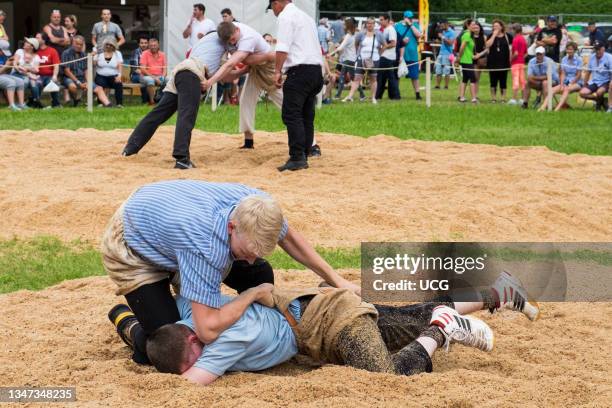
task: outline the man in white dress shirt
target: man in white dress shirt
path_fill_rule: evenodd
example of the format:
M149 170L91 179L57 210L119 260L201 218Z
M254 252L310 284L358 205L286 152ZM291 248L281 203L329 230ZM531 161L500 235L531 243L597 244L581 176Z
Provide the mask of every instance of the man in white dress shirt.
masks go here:
M215 24L212 20L205 17L205 6L200 3L193 5L193 14L186 28L183 33L183 38L189 39L189 48L192 48L203 36L212 31L216 30Z
M277 87L283 89L282 119L287 128L289 144L289 160L277 169L281 172L287 170L294 171L309 168L307 159L314 137L314 126L316 95L320 92L323 86L323 79L322 70L323 62L321 49L318 39L317 28L313 19L288 0L271 0L267 9L272 9L278 20L278 27L274 81ZM283 82L283 72L286 76Z
M282 89L276 87L274 82L275 62L275 55L270 46L262 35L248 25L236 22L222 22L217 28L218 36L231 53L231 57L207 82L208 87L213 86L217 81L222 80L230 81L248 72L248 77L243 87L240 98L239 111L239 130L245 137L243 148L254 148L254 141L256 106L262 91L266 92L269 100L281 110L283 103L283 94ZM311 156L321 156L320 148L313 139L310 151ZM242 69L234 69L238 64L245 63L248 57L250 64Z

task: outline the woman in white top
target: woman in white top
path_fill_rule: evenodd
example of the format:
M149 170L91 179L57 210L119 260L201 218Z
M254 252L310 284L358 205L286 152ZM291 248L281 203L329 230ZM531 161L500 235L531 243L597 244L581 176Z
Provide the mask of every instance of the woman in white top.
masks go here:
M40 62L40 57L36 54L39 44L37 38L25 38L23 48L16 51L15 54L14 66L11 74L24 80L25 89L30 88L31 94L33 100L39 100L39 88L37 85L37 81L40 76L38 75Z
M355 64L357 57L355 45L355 31L356 22L354 19L349 17L344 22L345 35L341 43L330 55L331 57L338 54L342 55L339 59L342 65L340 75L337 94L336 93L335 99L339 98L344 88L346 74L347 76L348 73L350 81L353 81L355 76ZM365 98L365 95L361 86L358 87L361 98Z
M377 86L377 74L376 70L380 56L380 49L383 43L382 33L374 31L375 23L374 18L369 18L366 24L366 31L358 34L355 38L355 46L357 50L357 60L354 80L352 81L350 93L342 102L353 101L353 95L359 86L366 71L367 71L370 79L370 85L372 96L372 103L376 104L375 94Z
M117 43L114 38L104 39L103 46L103 52L94 56L94 62L96 66L95 86L94 90L100 102L105 107L110 107L112 106L105 92L105 89L114 89L116 102L116 107L122 107L123 97L122 74L122 67L123 59L121 54L117 49Z

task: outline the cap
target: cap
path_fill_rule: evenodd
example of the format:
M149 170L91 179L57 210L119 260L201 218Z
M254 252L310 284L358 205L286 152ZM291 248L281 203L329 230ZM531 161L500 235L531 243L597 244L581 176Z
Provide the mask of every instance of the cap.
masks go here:
M593 49L597 50L597 49L601 48L605 48L605 46L604 42L598 40L593 43Z
M545 54L545 48L541 46L540 46L536 48L535 51L536 54Z
M406 18L413 18L414 16L413 12L408 10L406 11L405 11L403 15L405 19Z
M557 17L553 15L551 15L547 17L547 21L557 21Z
M24 39L25 41L33 46L34 50L38 50L40 44L39 43L38 39L34 38L30 38L26 37Z
M12 53L10 50L10 44L8 41L4 40L0 40L0 52L7 57L9 57L13 54Z

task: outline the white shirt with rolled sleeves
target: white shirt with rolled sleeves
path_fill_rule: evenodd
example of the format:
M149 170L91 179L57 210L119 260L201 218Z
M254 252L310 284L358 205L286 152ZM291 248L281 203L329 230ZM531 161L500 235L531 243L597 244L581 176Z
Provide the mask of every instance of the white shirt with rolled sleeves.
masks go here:
M271 47L265 40L261 34L246 24L234 22L233 24L239 28L240 32L240 37L235 48L238 51L242 51L256 54L263 53L267 53L271 51Z
M278 26L276 52L286 52L288 55L283 67L284 71L292 67L299 65L323 65L322 53L318 38L317 29L316 25L313 19L290 2L278 16Z

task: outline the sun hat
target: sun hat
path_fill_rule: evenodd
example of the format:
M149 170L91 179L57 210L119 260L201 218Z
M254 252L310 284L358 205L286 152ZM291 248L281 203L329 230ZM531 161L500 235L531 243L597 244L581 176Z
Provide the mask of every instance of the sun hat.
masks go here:
M25 37L24 39L25 41L33 46L34 50L38 50L40 44L38 40L38 39L32 37L32 38Z

